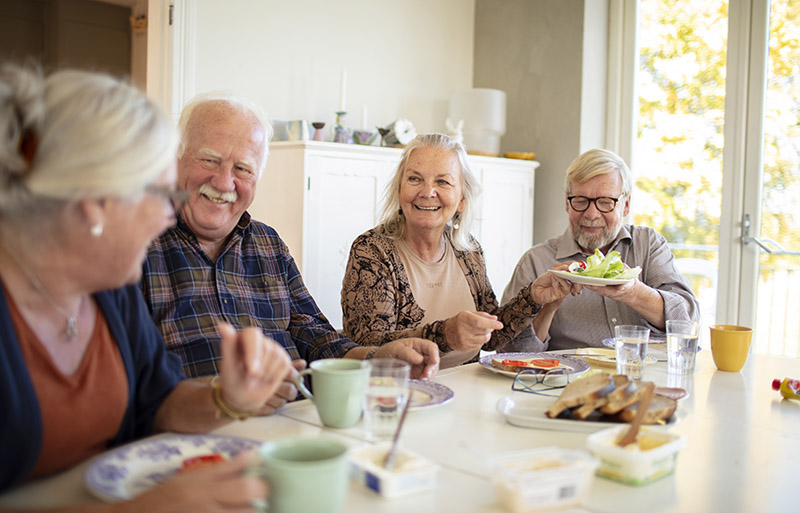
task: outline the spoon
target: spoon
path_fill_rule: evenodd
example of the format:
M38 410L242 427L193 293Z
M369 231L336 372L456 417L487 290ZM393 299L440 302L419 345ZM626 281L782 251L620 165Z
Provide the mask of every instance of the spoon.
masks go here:
M629 429L617 443L618 446L625 447L635 441L637 437L642 421L651 401L654 391L654 383L651 382L643 384L645 389L643 395L639 401L636 414Z
M391 447L383 462L383 467L390 471L393 466L400 433L404 423L411 401L410 389L406 395L405 404L394 435Z

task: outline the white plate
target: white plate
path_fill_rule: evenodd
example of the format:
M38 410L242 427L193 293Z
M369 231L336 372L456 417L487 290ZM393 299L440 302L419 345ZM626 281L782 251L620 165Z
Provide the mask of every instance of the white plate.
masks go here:
M513 353L493 353L482 356L479 360L480 365L496 373L512 377L516 377L517 373L503 370L493 367L491 363L493 358L502 358L516 360L539 358L559 360L563 366L567 367L567 374L579 374L587 371L590 367L588 363L580 359L555 353L539 353L515 352Z
M588 276L584 276L578 273L571 273L567 271L551 270L548 272L550 272L561 278L565 279L577 284L595 286L620 285L632 280L633 278L624 279L610 278L603 278Z
M604 348L596 348L590 347L588 348L581 348L574 350L570 355L574 353L575 357L588 362L591 365L616 368L616 358L615 351ZM658 360L656 357L650 354L650 347L648 347L648 353L645 359L645 365L650 365L655 364Z
M408 410L428 409L427 408L447 403L454 397L454 391L447 386L433 382L414 379L409 380L409 387L412 393L411 398L411 403Z
M497 410L506 420L510 424L522 427L551 430L578 432L593 432L620 424L615 422L603 422L550 418L546 416L545 411L553 405L553 400L534 396L529 397L521 393L500 398L496 406ZM685 414L679 407L664 427L671 427L680 422ZM653 428L659 425L652 425Z
M191 457L209 454L221 454L229 458L242 451L254 449L260 446L261 442L249 439L227 436L205 435L167 435L145 439L122 446L103 454L89 466L84 475L84 483L91 493L102 500L109 502L116 502L131 499L169 478L181 468L184 460Z

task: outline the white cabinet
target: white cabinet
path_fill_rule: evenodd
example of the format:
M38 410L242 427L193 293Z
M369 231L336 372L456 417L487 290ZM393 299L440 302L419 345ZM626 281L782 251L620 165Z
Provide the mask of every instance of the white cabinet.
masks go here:
M358 235L375 226L385 187L400 158L401 149L313 142L276 142L271 145L267 168L257 188L255 199L249 210L253 217L275 228L287 244L301 271L306 285L322 311L336 328L341 328L340 290L351 243ZM473 232L484 248L489 276L499 298L521 254L531 246L532 238L534 169L539 166L537 162L470 156L470 164L482 186L482 198Z

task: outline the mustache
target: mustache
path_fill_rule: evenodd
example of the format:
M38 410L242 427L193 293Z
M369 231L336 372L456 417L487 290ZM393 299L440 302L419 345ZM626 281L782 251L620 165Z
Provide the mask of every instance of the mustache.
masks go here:
M208 184L202 184L198 189L198 193L206 196L212 199L216 199L222 201L233 203L237 201L238 195L235 190L228 192L223 192L216 189Z
M606 226L606 223L602 220L597 219L599 220L589 221L589 220L581 222L580 225L582 227L602 227Z

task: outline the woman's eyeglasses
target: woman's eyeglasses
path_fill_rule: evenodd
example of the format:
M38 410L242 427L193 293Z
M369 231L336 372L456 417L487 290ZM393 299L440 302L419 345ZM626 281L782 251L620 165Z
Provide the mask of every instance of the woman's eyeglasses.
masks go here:
M543 372L541 369L521 369L516 375L512 384L512 391L516 391L554 397L560 396L560 392L554 393L548 393L548 391L558 390L566 387L570 381L570 374L566 369L560 368L547 370Z
M153 194L168 200L172 206L175 213L178 213L188 200L189 198L189 193L184 190L173 189L155 184L150 184L145 187L146 191Z
M617 198L607 197L601 197L591 198L583 196L569 196L567 199L572 209L578 212L585 212L593 202L597 210L602 213L607 213L612 212L615 208L617 203L621 197Z

